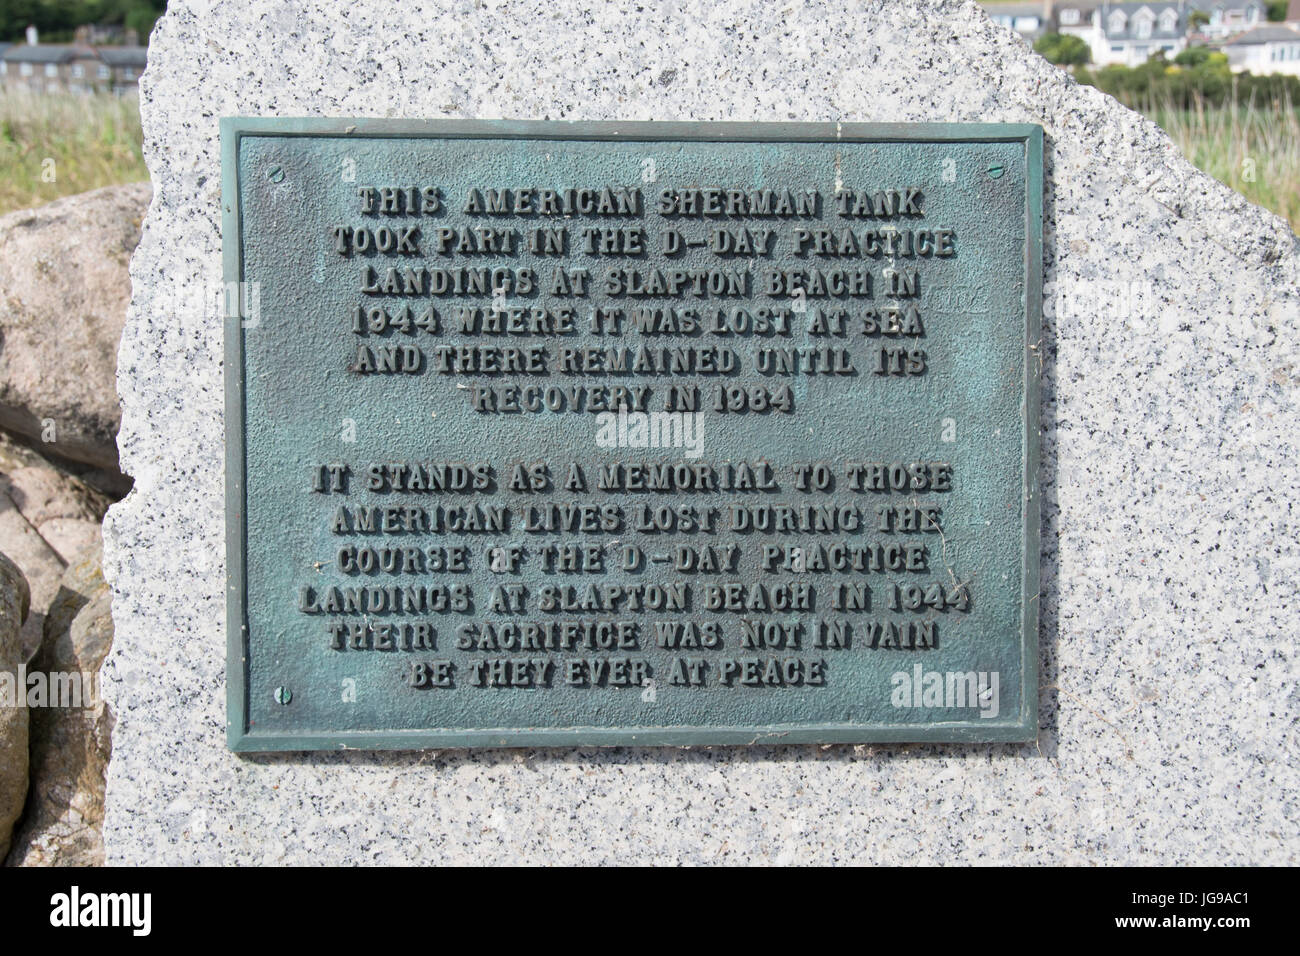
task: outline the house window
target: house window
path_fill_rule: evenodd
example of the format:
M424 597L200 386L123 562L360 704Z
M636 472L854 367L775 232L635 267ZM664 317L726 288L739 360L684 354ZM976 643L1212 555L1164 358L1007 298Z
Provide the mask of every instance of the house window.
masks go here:
M134 81L136 77L133 69L125 68L122 72L122 79L125 81Z
M84 66L80 64L76 64L71 67L71 74L73 78L79 79L84 77Z
M1120 33L1124 31L1127 21L1126 15L1119 11L1114 11L1108 19L1108 31L1111 33Z
M1117 45L1111 45L1110 50L1113 53L1123 53L1125 49L1123 45L1115 44Z
M106 64L98 65L97 72L97 77L101 80L108 80L111 75L110 67Z
M8 71L6 62L0 61L0 75L6 75Z
M45 75L52 78L58 76L58 65L54 63L50 63L45 65Z
M1152 20L1148 17L1142 17L1135 22L1135 36L1139 39L1147 39L1151 37L1152 31Z
M1061 11L1060 18L1061 25L1077 25L1079 22L1079 11L1076 9L1066 9Z
M1177 13L1171 10L1168 10L1161 14L1160 21L1160 29L1164 32L1173 32L1177 26Z
M33 66L29 63L22 63L20 66L20 74L24 77L29 77L33 75Z

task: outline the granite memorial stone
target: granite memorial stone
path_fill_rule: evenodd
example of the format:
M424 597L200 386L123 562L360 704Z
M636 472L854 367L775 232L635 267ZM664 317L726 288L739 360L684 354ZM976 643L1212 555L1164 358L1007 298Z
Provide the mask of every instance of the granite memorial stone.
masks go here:
M103 826L108 862L157 864L522 862L1297 863L1297 577L1300 573L1300 438L1300 252L1287 224L1191 167L1159 128L1043 60L969 1L670 3L172 0L152 37L141 102L154 197L131 267L134 289L117 368L122 402L121 462L136 484L105 522L105 575L113 589L114 642L101 687L115 720ZM1032 354L1041 362L1040 564L1036 741L1019 743L576 748L233 754L226 743L226 442L220 118L373 117L492 120L1035 124L1044 134L1042 322ZM345 381L357 347L378 340L348 332L348 300L314 316L321 380ZM338 502L310 490L310 464L351 463L343 447L322 463L322 445L287 466L296 508L313 507L312 525L285 520L283 535L321 534ZM359 299L360 269L301 227L308 200L284 205L298 243L310 240L325 282L348 276L350 301ZM366 385L449 399L457 382L426 374ZM561 415L485 414L512 439ZM420 449L420 461L497 459L496 446L457 443L456 456ZM351 187L441 185L437 180L379 178L359 165ZM958 420L955 441L912 454L940 461L980 434ZM525 181L497 174L475 186L564 186L541 172ZM300 565L275 598L277 613L312 579ZM320 582L341 578L333 549L299 548L322 562ZM330 204L331 225L364 226L363 213ZM847 459L852 436L829 435L821 452ZM329 650L324 618L312 626L312 654ZM290 198L305 181L289 166L279 187ZM726 179L760 189L742 160ZM555 461L605 450L547 448ZM435 405L409 409L422 434ZM316 289L315 272L298 275L304 298ZM936 369L961 358L952 348L934 356Z

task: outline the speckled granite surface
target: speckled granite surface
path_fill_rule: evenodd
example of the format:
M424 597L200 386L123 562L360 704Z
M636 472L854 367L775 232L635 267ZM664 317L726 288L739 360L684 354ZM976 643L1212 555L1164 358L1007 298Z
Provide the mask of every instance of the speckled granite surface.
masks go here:
M174 1L155 35L143 87L146 153L157 191L132 269L136 294L120 356L123 467L136 478L135 492L109 515L105 555L118 629L104 688L116 714L105 836L109 861L154 863L790 861L1155 863L1159 862L1295 863L1300 855L1297 637L1300 633L1300 441L1296 427L1300 361L1300 252L1287 226L1186 165L1157 128L1055 70L965 2L790 3L362 2ZM220 281L218 117L228 114L511 118L1038 122L1048 135L1045 329L1041 740L1030 746L564 751L235 758L224 746L222 335L218 310L193 304Z

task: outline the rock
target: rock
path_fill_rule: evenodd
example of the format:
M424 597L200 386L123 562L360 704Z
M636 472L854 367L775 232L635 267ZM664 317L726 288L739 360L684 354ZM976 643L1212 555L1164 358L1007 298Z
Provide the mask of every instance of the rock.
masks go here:
M504 4L441 0L357 0L341 18L333 0L172 0L153 34L140 99L156 196L131 267L137 286L120 358L123 463L137 487L108 513L104 573L114 586L115 645L104 666L104 695L116 718L105 808L105 850L109 864L763 862L915 864L1297 864L1300 766L1296 575L1300 565L1300 247L1285 223L1189 165L1159 128L1049 64L971 3L954 0L656 3L615 0L525 0ZM225 747L226 608L222 316L178 327L168 309L175 290L209 286L222 278L219 116L394 116L495 118L1040 123L1046 132L1045 215L1042 447L1041 740L1027 745L648 748L237 756Z
M22 646L25 661L41 643L46 610L57 593L60 578L68 564L98 544L102 519L109 503L108 498L60 465L47 461L30 449L0 434L0 539L10 557L26 576L31 590L32 611L22 630Z
M13 824L22 812L28 784L28 710L18 704L24 690L19 686L19 671L23 661L20 655L19 634L22 622L28 612L30 599L27 583L18 567L4 555L0 553L0 860L8 852Z
M111 717L96 692L99 668L112 643L111 592L102 575L99 548L94 549L66 570L56 599L45 617L45 640L27 670L49 674L77 675L83 705L32 709L30 713L30 782L24 818L14 837L9 864L24 866L87 866L103 864L102 825L105 771L110 753Z
M0 216L0 426L46 445L46 453L82 462L117 473L116 435L120 418L115 379L117 351L130 293L128 258L137 244L141 222L151 194L148 183L105 188L61 199L42 207Z

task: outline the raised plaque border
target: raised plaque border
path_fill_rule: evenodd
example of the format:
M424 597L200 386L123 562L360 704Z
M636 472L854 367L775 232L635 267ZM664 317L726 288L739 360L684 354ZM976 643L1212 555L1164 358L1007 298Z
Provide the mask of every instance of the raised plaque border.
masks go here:
M246 674L248 647L245 564L246 544L242 306L224 317L226 460L227 654L227 743L236 752L583 746L672 746L837 743L972 743L1027 742L1037 739L1040 506L1039 500L1040 418L1039 346L1042 316L1043 133L1038 124L929 123L553 121L282 118L221 117L222 235L224 288L242 288L243 266L238 154L244 135L291 137L446 138L744 142L1024 142L1026 169L1024 423L1021 659L1022 705L1015 722L988 726L934 724L927 726L842 723L675 727L488 728L472 730L361 731L327 734L254 734L249 731Z

